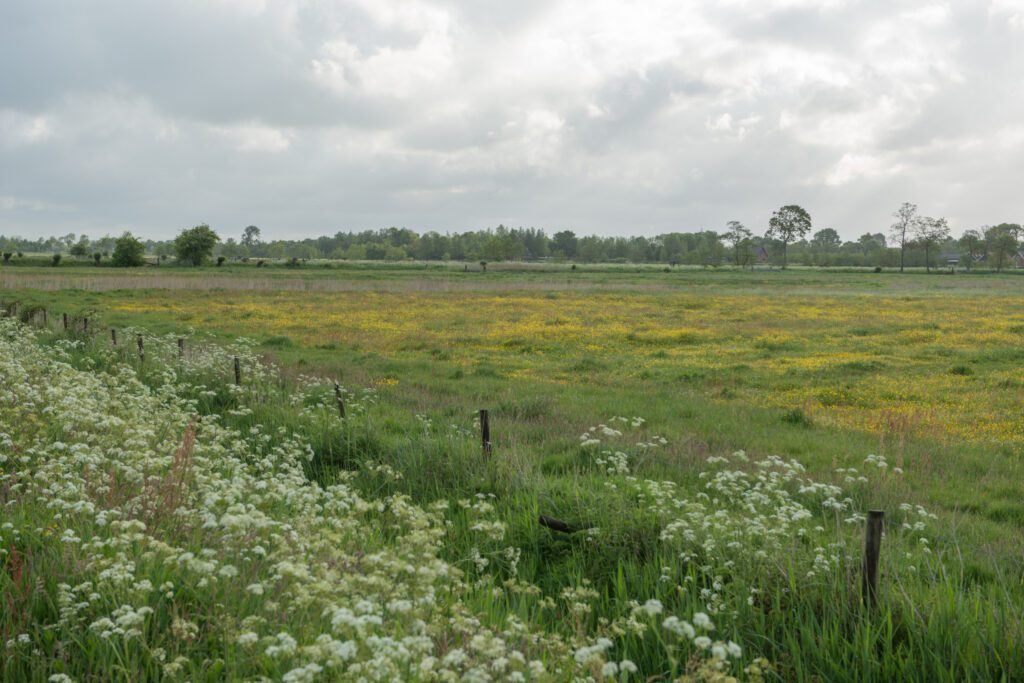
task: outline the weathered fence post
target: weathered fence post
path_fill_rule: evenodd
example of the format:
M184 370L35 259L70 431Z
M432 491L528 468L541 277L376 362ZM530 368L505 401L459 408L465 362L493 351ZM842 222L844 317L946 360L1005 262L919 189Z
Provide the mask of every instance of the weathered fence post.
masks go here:
M334 391L336 399L339 414L340 418L346 418L345 406L342 393L339 385L336 381L334 384Z
M241 383L241 369L239 357L235 356L233 360L234 367L234 371L235 385L240 387Z
M68 317L67 313L63 313L63 328L65 332L67 332L69 327Z
M88 332L88 327L89 319L90 318L86 317L83 320L83 334L87 334Z
M140 333L137 337L137 341L138 353L140 361L143 361L145 357L143 337Z
M117 345L117 335L116 330L115 328L111 328L110 333L111 331L111 336L112 346L116 347Z
M48 313L46 308L43 308L42 311L43 326L48 328Z
M183 338L177 338L178 352L178 356L179 360L183 360L185 356L185 342Z
M868 512L862 569L862 590L864 602L870 607L874 605L877 600L878 566L880 555L880 547L883 530L884 512L879 510L872 510Z
M489 411L486 409L480 409L479 414L480 426L481 432L482 450L485 455L489 455L492 451L492 446L490 438L489 419Z

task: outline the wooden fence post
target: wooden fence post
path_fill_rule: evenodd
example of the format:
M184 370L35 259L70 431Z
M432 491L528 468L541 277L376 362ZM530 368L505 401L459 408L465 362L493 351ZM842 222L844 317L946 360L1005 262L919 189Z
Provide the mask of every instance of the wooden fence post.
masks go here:
M46 308L42 308L43 327L48 327L48 313Z
M342 393L339 385L336 381L334 384L334 391L335 395L340 418L346 418L345 406Z
M137 341L138 353L140 361L144 361L145 355L144 350L144 346L143 337L140 333L137 337Z
M877 601L878 566L880 555L880 546L882 538L884 517L884 512L879 510L872 510L868 512L862 568L862 587L863 599L869 607L874 605Z
M239 357L235 356L233 360L234 367L234 371L235 385L240 387L241 383L241 369Z
M87 334L88 332L88 327L89 319L90 318L86 317L83 320L83 334Z
M69 327L68 321L68 317L67 313L63 313L63 328L65 332L67 332Z
M489 419L489 412L486 408L479 411L479 416L481 432L482 451L485 455L489 455L492 451L492 446L490 438Z
M111 336L112 346L116 347L117 345L117 335L116 330L115 328L111 328L110 333L111 331Z
M185 356L185 342L183 338L177 338L178 352L178 356L179 360L183 360Z

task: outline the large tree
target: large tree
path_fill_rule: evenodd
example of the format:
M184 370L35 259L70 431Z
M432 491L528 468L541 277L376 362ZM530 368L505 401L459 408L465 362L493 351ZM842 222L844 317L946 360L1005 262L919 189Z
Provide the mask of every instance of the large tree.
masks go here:
M112 264L119 267L137 267L144 265L144 256L145 248L142 242L135 238L130 232L126 232L119 238L117 238L112 256Z
M1019 236L1022 228L1019 224L1002 223L986 229L984 235L990 262L994 261L997 271L1000 271L1011 256L1016 253L1019 247Z
M783 269L787 268L788 254L788 244L803 238L811 228L811 218L807 211L797 205L787 205L774 212L769 222L769 228L766 237L780 240L783 245Z
M725 232L721 234L721 238L729 247L733 253L733 259L736 266L744 266L747 260L743 258L744 250L749 251L749 241L753 233L740 222L734 220L727 223Z
M971 269L975 261L982 260L986 254L986 246L984 238L980 231L975 229L970 229L965 231L959 241L960 246L966 256L967 263L966 268Z
M926 272L930 272L930 258L932 250L951 236L947 220L943 218L920 217L913 226L913 237L916 243L925 248Z
M917 214L917 205L906 202L892 215L896 218L896 222L890 227L890 235L898 244L900 248L900 271L903 272L904 268L904 257L906 246L912 237L915 227L920 220Z
M247 247L255 247L260 243L261 231L256 225L249 225L244 230L241 240L241 244Z
M189 229L183 230L174 241L174 246L177 258L180 262L196 266L200 265L211 256L215 245L219 241L219 237L207 224L202 224Z

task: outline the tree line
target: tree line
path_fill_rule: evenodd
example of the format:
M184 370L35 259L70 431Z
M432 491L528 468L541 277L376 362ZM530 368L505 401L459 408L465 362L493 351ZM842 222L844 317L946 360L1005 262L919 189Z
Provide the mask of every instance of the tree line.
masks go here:
M390 261L568 261L584 263L648 263L713 266L728 265L747 267L762 264L822 266L927 267L944 267L953 258L964 268L983 267L997 270L1024 263L1021 247L1022 225L1007 222L965 230L958 239L952 236L947 219L922 215L915 204L905 203L893 213L894 222L886 232L866 232L855 240L844 241L835 229L827 227L814 231L809 213L799 205L787 205L772 213L764 235L757 235L740 221L729 221L721 231L670 232L655 236L579 236L569 229L549 234L541 229L504 226L456 233L421 232L396 227L293 240L263 240L259 227L250 224L236 237L222 238L206 224L183 230L173 241L141 240L128 233L96 239L74 234L33 240L0 236L5 263L25 253L52 253L56 263L60 255L123 266L141 265L149 255L159 264L171 258L180 263L198 265L210 260L285 259L294 263L314 259Z

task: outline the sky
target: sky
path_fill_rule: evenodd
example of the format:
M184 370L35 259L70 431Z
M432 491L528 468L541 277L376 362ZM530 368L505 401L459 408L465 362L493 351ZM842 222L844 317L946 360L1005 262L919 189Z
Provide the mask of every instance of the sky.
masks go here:
M0 12L0 235L121 234L163 239L202 222L228 237L255 223L267 238L293 238L394 226L451 232L507 225L605 235L652 235L671 231L720 230L733 219L762 234L774 209L794 202L809 210L816 230L831 226L847 239L887 229L899 204L914 201L925 215L948 217L954 234L980 225L1024 220L1024 0L946 2L823 0L643 0L333 0L2 0Z

